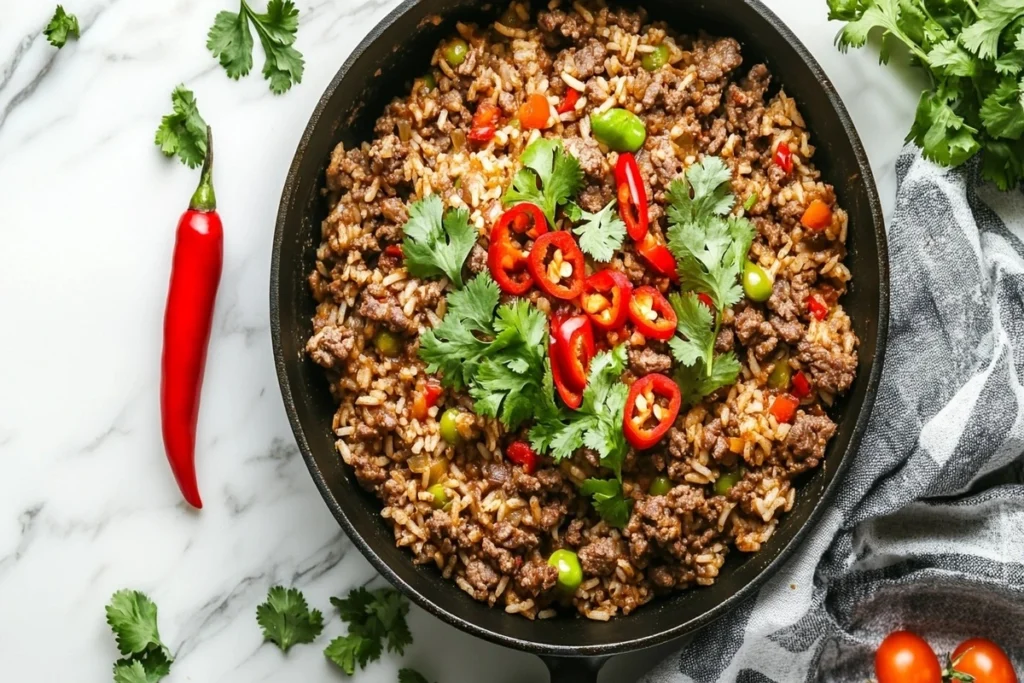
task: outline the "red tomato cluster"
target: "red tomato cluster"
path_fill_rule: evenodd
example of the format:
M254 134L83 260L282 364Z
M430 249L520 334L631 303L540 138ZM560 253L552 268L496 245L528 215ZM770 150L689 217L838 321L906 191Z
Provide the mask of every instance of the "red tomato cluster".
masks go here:
M927 642L919 636L909 631L897 631L886 637L876 651L875 660L875 673L879 683L942 683L946 681L971 681L975 683L1019 683L1012 663L1006 654L997 644L982 638L972 638L961 643L950 656L947 668L943 669L938 658Z

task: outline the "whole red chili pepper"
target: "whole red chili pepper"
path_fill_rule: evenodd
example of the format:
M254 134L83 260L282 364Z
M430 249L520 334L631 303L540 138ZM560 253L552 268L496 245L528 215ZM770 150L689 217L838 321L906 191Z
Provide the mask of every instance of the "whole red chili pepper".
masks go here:
M183 214L178 223L164 323L161 392L162 431L167 457L182 494L188 503L197 508L202 508L196 477L194 453L199 401L216 294L222 270L223 254L223 233L221 220L216 211L216 202L212 179L213 158L212 131L207 127L207 152L198 187L191 199L188 210Z

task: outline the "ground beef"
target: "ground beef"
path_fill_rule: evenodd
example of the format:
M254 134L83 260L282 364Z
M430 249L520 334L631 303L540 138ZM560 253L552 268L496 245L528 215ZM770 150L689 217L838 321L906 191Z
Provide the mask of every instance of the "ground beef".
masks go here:
M616 542L611 537L602 537L588 544L579 550L578 555L583 570L587 575L606 576L613 574L617 565L617 559L622 553Z
M467 260L467 266L470 272L477 274L482 272L488 268L488 251L478 244L475 244Z
M384 217L392 223L400 226L405 224L408 220L408 213L404 202L400 199L396 197L391 197L384 199L381 203L381 212Z
M350 327L342 327L328 326L323 328L318 332L307 342L306 351L317 364L329 369L334 368L336 363L345 361L350 355L355 346L355 333Z
M748 348L752 348L756 357L760 360L767 358L775 349L778 344L778 337L774 329L764 318L760 311L753 307L746 307L735 316L734 323L734 328L740 343Z
M842 347L837 345L827 348L816 342L804 340L799 342L797 359L809 371L812 383L816 386L836 394L845 392L850 386L854 380L857 366L857 358L855 353L846 353Z
M503 574L510 574L515 571L518 565L517 558L509 551L496 545L488 538L484 538L481 545L481 548L485 556L493 562Z
M772 293L766 304L767 308L775 313L783 320L788 321L792 321L797 319L803 309L801 305L794 300L794 295L789 281L782 278L777 278L773 284Z
M733 350L735 341L735 334L732 328L728 326L723 326L717 335L714 348L717 353L724 353Z
M717 39L710 47L705 54L705 59L699 61L697 75L705 82L719 81L728 73L739 66L742 62L739 43L735 39L729 38Z
M594 26L575 13L569 14L559 10L538 13L537 21L538 25L542 31L551 34L558 32L562 37L578 41L582 38L593 36Z
M369 320L380 322L393 331L401 333L415 334L418 330L418 324L408 318L405 314L395 295L381 287L374 288L373 284L364 290L361 296L358 311L360 315Z
M579 196L578 203L583 209L592 213L596 213L602 210L614 196L614 192L609 181L599 185L590 185L583 190Z
M823 456L827 443L836 430L836 426L828 416L808 414L801 410L798 414L785 439L782 451L788 466L798 471L803 471L817 466Z
M499 575L491 565L481 560L472 560L467 564L465 575L468 582L476 591L474 597L479 600L486 599L488 591L496 586L500 579Z
M507 549L514 551L533 548L539 545L539 539L535 534L514 526L508 522L503 521L495 525L491 535L495 542Z
M576 68L576 77L581 80L586 80L595 75L604 73L604 62L607 52L603 42L596 40L591 40L585 47L577 51L574 56L574 61Z
M605 173L603 164L604 156L599 147L597 142L591 138L586 139L576 136L563 138L563 144L566 150L577 158L585 174L592 179L600 181L604 179Z
M558 570L549 564L542 558L536 558L524 563L515 575L514 580L519 593L525 597L536 596L552 589L556 584L558 576Z
M672 572L667 566L658 566L651 568L648 572L648 577L655 586L662 589L670 589L674 586L676 582Z
M639 377L652 373L667 373L671 370L673 361L671 357L666 354L660 353L649 347L645 346L638 349L630 349L628 354L630 369Z

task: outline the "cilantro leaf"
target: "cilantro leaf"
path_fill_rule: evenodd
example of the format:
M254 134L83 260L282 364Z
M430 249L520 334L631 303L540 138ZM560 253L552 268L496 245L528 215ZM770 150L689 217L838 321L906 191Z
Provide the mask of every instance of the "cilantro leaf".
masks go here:
M131 590L122 590L115 593L106 607L106 620L115 635L118 649L125 657L114 664L114 680L126 683L154 683L169 674L173 657L160 638L157 623L157 607L144 593Z
M980 114L983 124L988 132L995 138L1018 139L1024 134L1024 94L1013 76L1007 76L1002 79L999 84L984 100L981 105Z
M428 683L428 679L416 670L409 668L401 668L398 673L398 683Z
M740 301L744 293L738 279L754 236L754 230L748 219L729 216L728 220L713 215L702 224L693 222L683 224L673 223L668 229L669 247L676 257L681 284L685 287L707 293L714 303L716 309L720 311Z
M469 222L469 213L464 209L451 209L444 211L441 199L438 195L431 195L409 206L409 219L404 228L405 238L403 248L407 270L416 277L422 278L446 276L459 289L463 286L462 267L477 239L477 231Z
M222 11L215 17L215 21L208 34L207 47L213 56L217 58L229 77L236 80L248 74L253 64L252 53L254 43L249 24L252 23L265 54L265 60L262 72L273 93L282 94L301 81L304 71L304 58L293 46L297 35L299 11L291 0L269 0L265 13L255 12L245 0L241 0L239 12Z
M738 379L741 367L739 361L732 351L713 357L710 373L703 360L699 360L691 366L682 365L676 370L675 380L682 392L682 400L685 405L694 405L698 403L705 397L722 387L731 385Z
M976 71L976 63L972 56L963 49L955 40L947 39L935 45L928 54L928 58L933 68L948 76L973 77Z
M124 663L119 663L115 664L113 673L114 683L148 683L159 680L159 678L151 679L140 661L131 661Z
M433 373L442 372L442 383L459 391L470 384L484 355L488 352L496 332L494 325L494 310L498 303L500 293L497 285L488 273L484 272L469 282L463 290L451 293L448 297L448 309L444 318L438 326L421 335L419 355L427 364L427 372Z
M677 316L677 330L683 337L676 336L669 340L669 345L676 359L685 366L691 366L701 361L707 368L711 365L715 339L715 334L712 328L713 321L711 311L701 303L694 291L684 293L671 293L668 298Z
M323 617L321 611L314 609L310 610L302 593L296 589L286 589L281 586L275 586L269 590L266 602L257 607L257 621L261 628L265 639L275 643L283 652L287 652L293 645L313 642L323 629Z
M199 113L194 94L183 85L179 85L172 92L171 97L173 112L164 116L155 136L155 142L165 156L170 157L177 155L181 162L192 168L200 166L204 161L207 151L207 124Z
M997 53L1001 34L1017 17L1024 16L1024 5L1018 0L979 0L978 5L978 16L976 21L964 29L960 37L962 44L969 50L982 58L994 58Z
M64 9L61 5L57 5L53 17L44 29L43 33L50 44L59 49L65 45L69 37L79 38L80 34L80 28L78 19L76 15L66 13Z
M357 666L364 668L369 662L377 660L383 654L385 640L389 651L404 654L404 648L413 642L406 620L410 604L401 594L392 589L382 589L371 592L361 587L351 591L346 598L331 598L331 603L338 608L342 618L348 625L348 634L332 640L324 651L325 656L349 675L353 675Z
M964 119L955 112L942 97L935 93L926 91L922 95L917 110L915 119L907 139L915 142L922 150L925 158L952 167L959 166L976 154L981 147L976 137L978 130L965 123Z
M592 497L592 505L610 527L624 528L629 520L633 501L624 498L621 483L616 479L605 480L593 478L589 478L583 482L580 488L581 495Z
M171 663L170 656L165 649L161 648L147 650L141 654L136 654L129 658L119 659L114 665L114 676L115 682L119 680L118 675L122 676L123 680L132 682L139 680L154 683L169 675ZM143 678L139 679L140 669Z
M583 182L583 173L578 161L573 155L565 151L561 139L538 138L524 150L521 160L524 167L517 172L513 179L512 186L507 190L502 199L505 204L516 204L524 202L534 203L542 209L552 227L555 221L555 213L558 207L565 204L581 189Z
M690 166L686 171L684 177L674 180L670 185L668 197L670 204L667 211L670 221L677 224L705 221L713 216L723 216L728 214L735 202L729 183L733 174L720 158L711 156L706 158L699 163Z
M615 209L615 199L597 213L591 213L580 209L574 203L570 205L579 209L578 217L574 219L570 217L574 222L583 219L584 223L573 228L573 232L580 237L579 244L581 250L600 262L607 262L612 259L616 250L621 249L626 232L626 225L619 217ZM577 215L574 210L572 215Z

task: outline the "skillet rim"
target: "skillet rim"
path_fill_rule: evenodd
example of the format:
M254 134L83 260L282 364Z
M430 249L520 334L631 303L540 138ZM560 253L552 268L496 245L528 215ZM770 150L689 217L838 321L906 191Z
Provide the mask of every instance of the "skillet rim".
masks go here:
M299 183L301 161L310 152L309 141L325 112L332 95L342 84L354 64L397 20L420 4L421 0L404 0L379 21L350 53L321 96L301 136L283 187L275 229L271 266L270 307L271 334L277 375L287 416L299 450L324 501L351 541L378 572L420 607L441 620L465 632L497 644L539 655L570 657L607 656L656 646L704 627L733 610L739 603L754 594L792 555L835 497L839 483L857 451L873 410L885 356L890 308L888 246L879 194L865 150L852 120L832 82L814 57L786 24L759 0L742 0L786 40L818 81L850 142L857 167L863 179L877 246L878 286L877 331L864 400L834 476L827 484L806 519L789 540L750 582L704 614L657 633L636 637L624 637L599 645L578 646L532 642L494 631L457 616L426 597L397 574L377 553L342 510L315 460L301 424L287 371L288 364L299 360L284 358L280 314L281 253L291 200Z

